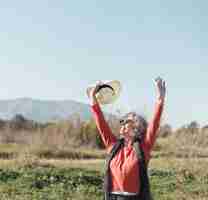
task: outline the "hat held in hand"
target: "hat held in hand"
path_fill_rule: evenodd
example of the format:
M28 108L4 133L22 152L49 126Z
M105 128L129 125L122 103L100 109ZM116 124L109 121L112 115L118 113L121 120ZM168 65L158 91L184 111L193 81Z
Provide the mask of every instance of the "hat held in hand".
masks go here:
M98 102L103 105L106 104L110 104L112 103L119 97L121 89L121 83L117 80L112 80L110 81L102 81L100 84L100 85L97 90L96 95ZM91 91L95 88L95 84L94 86L89 86L87 89L87 93L88 97L90 97Z

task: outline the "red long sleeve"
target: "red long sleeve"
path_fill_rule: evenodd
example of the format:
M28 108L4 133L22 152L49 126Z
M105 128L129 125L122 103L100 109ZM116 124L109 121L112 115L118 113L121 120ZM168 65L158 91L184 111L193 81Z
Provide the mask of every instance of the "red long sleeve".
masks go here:
M111 152L110 151L112 147L114 143L115 145L116 139L116 138L113 134L109 126L106 121L102 112L99 105L98 104L94 104L91 108L93 115L95 119L96 124L100 134L103 142L107 150L107 152Z
M148 159L149 161L150 154L153 148L154 144L156 140L158 131L157 131L160 125L160 121L163 109L163 101L159 100L161 101L157 101L155 105L153 117L151 121L150 121L148 125L146 134L144 140L143 145L146 157L146 159Z

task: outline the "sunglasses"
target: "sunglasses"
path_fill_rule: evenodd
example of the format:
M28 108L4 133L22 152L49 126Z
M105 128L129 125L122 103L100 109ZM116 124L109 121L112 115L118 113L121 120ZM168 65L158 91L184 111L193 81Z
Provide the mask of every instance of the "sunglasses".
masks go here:
M122 119L118 122L120 122L120 125L124 125L128 123L133 123L133 121L129 119Z

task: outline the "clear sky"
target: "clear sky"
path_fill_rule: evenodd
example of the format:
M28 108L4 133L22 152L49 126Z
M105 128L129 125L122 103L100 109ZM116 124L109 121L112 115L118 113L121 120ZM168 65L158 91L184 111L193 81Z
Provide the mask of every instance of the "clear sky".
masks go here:
M202 125L206 124L208 117L208 35L208 1L202 0L198 1L194 0L164 0L144 1L134 0L130 1L118 0L94 0L84 1L78 0L74 1L70 0L38 0L34 1L22 0L15 1L0 1L0 99L12 99L20 97L29 97L37 99L69 99L88 103L85 91L87 86L98 80L105 80L116 79L121 81L123 88L120 98L114 105L110 105L107 109L114 110L119 109L123 112L135 109L151 118L155 94L153 79L159 75L167 81L167 98L164 116L164 121L175 127L181 126L193 120L197 120Z

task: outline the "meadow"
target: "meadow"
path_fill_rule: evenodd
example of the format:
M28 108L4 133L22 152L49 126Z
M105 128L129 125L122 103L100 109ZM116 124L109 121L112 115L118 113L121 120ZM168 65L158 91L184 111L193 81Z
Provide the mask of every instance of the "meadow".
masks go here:
M1 129L0 134L0 200L88 200L92 199L97 200L102 200L102 186L105 158L105 152L99 139L95 125L92 120L88 122L81 122L75 126L68 122L61 122L57 124L50 124L42 126L25 126L6 126ZM173 131L171 129L161 128L157 142L152 153L152 158L149 165L149 173L151 184L151 190L155 199L164 200L208 200L208 132L207 128L201 128L192 123L177 130ZM112 129L116 130L116 123L111 123Z

